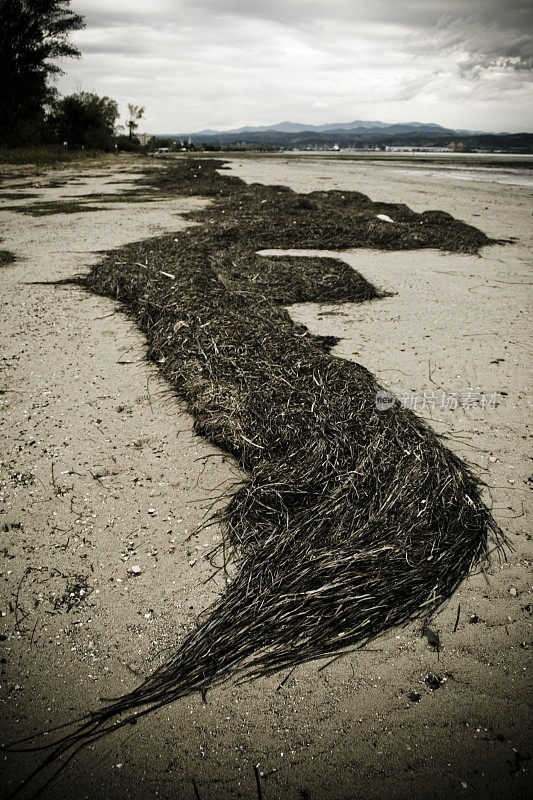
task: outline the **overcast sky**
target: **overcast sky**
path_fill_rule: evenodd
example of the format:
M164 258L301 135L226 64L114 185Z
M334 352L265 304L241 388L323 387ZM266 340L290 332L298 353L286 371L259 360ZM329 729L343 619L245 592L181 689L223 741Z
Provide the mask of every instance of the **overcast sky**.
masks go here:
M61 93L91 91L117 99L124 114L127 101L147 107L140 129L154 134L277 123L285 120L315 124L361 120L435 122L449 127L512 132L533 130L533 3L519 0L72 0L70 7L86 16L86 29L71 36L82 52L81 60L69 60L58 84Z

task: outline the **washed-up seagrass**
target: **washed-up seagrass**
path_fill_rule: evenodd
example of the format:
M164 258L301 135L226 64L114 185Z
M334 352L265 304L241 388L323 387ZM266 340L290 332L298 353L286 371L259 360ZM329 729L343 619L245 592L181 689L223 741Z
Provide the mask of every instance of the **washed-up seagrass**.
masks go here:
M156 192L210 196L212 203L188 216L197 224L178 233L130 245L110 253L83 282L89 290L118 299L147 336L148 354L193 414L196 432L232 454L249 477L217 517L237 570L224 595L169 659L131 692L93 711L69 733L57 740L41 768L153 710L194 691L203 692L235 675L254 677L365 644L383 632L434 611L446 601L475 564L487 554L489 534L499 537L499 530L481 499L478 480L418 416L396 403L386 410L376 409L376 394L381 388L367 368L328 354L334 340L314 336L292 321L283 306L296 302L364 302L383 295L343 262L331 258L263 257L256 253L264 249L370 247L390 250L431 247L470 253L491 242L482 232L436 210L417 215L405 206L373 202L359 193L334 191L301 195L285 187L250 185L216 171L221 161L184 159L145 178Z

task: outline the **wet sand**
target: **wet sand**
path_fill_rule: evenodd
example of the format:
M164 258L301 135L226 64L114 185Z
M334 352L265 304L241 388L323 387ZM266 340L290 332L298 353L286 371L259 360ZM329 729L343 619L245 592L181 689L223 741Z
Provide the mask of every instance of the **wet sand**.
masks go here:
M431 624L440 637L439 652L421 635L420 624L389 634L364 652L299 667L293 673L213 690L206 705L196 696L177 702L81 753L45 792L44 798L194 798L194 778L201 800L257 796L254 765L259 765L263 798L480 798L527 797L528 719L531 612L528 400L529 396L527 304L531 297L531 188L423 174L389 164L281 157L230 159L234 173L249 181L287 184L300 191L337 188L361 191L374 199L405 203L415 210L442 209L494 236L516 241L484 248L478 257L430 251L391 253L353 249L342 256L368 279L396 295L363 305L293 306L290 313L314 332L341 336L335 354L361 362L432 423L487 482L487 499L514 547L507 560L469 578ZM168 202L114 204L102 211L34 217L0 209L2 245L21 259L0 271L2 290L2 528L2 711L5 741L78 717L100 701L133 688L193 626L196 618L221 590L202 554L220 538L212 527L189 539L215 497L241 478L232 460L192 433L192 420L144 358L144 339L110 301L70 288L31 283L68 278L96 261L95 252L184 226L178 214L206 201L180 198ZM144 162L128 161L25 177L11 167L2 191L31 191L45 201L122 189ZM35 755L2 754L6 788L29 771ZM56 188L45 185L58 177L69 182Z

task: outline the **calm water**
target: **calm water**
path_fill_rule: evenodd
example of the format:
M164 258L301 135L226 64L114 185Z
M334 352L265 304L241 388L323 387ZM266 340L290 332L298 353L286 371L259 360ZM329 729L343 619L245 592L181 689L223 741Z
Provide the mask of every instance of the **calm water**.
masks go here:
M397 168L407 175L425 176L445 180L503 184L527 187L533 187L533 155L497 154L424 153L380 153L377 157L373 154L360 153L345 151L341 153L293 151L284 155L314 160L343 161L347 160L380 166Z
M425 175L440 179L456 180L472 182L486 182L529 187L533 187L533 173L532 169L508 168L496 166L489 167L481 166L471 166L465 168L458 164L435 167L434 165L427 164L414 167L401 164L402 171L406 174L421 176Z

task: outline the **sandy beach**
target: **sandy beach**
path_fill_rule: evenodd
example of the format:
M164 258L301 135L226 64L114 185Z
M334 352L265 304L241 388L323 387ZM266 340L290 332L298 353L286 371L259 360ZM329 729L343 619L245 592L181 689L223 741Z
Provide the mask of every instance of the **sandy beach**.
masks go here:
M255 682L216 688L204 703L200 696L186 697L81 752L43 793L43 797L134 800L147 797L212 800L257 797L256 765L264 800L401 800L405 798L527 798L530 760L531 505L530 404L532 189L526 169L453 169L416 163L308 157L227 157L232 172L248 182L288 185L301 192L335 189L361 191L374 200L404 203L417 212L439 208L505 242L483 248L479 255L448 254L435 250L388 252L358 249L339 256L391 296L360 305L294 305L289 313L315 333L340 337L333 354L362 363L408 406L424 416L486 483L485 498L512 545L506 557L468 578L431 624L440 639L436 648L416 624L390 633L359 653L309 664ZM192 419L145 356L145 339L112 300L89 295L77 287L46 284L86 272L104 250L187 226L180 215L209 202L199 198L113 203L90 212L31 216L4 207L116 192L129 188L147 161L110 159L103 164L44 171L5 167L0 202L0 246L16 254L17 262L0 268L2 291L1 466L3 560L1 605L3 742L18 739L73 719L137 685L178 643L221 590L203 554L221 539L215 527L189 538L217 498L243 477L230 457L192 433ZM5 794L37 764L35 754L1 753ZM17 192L36 196L17 200Z

